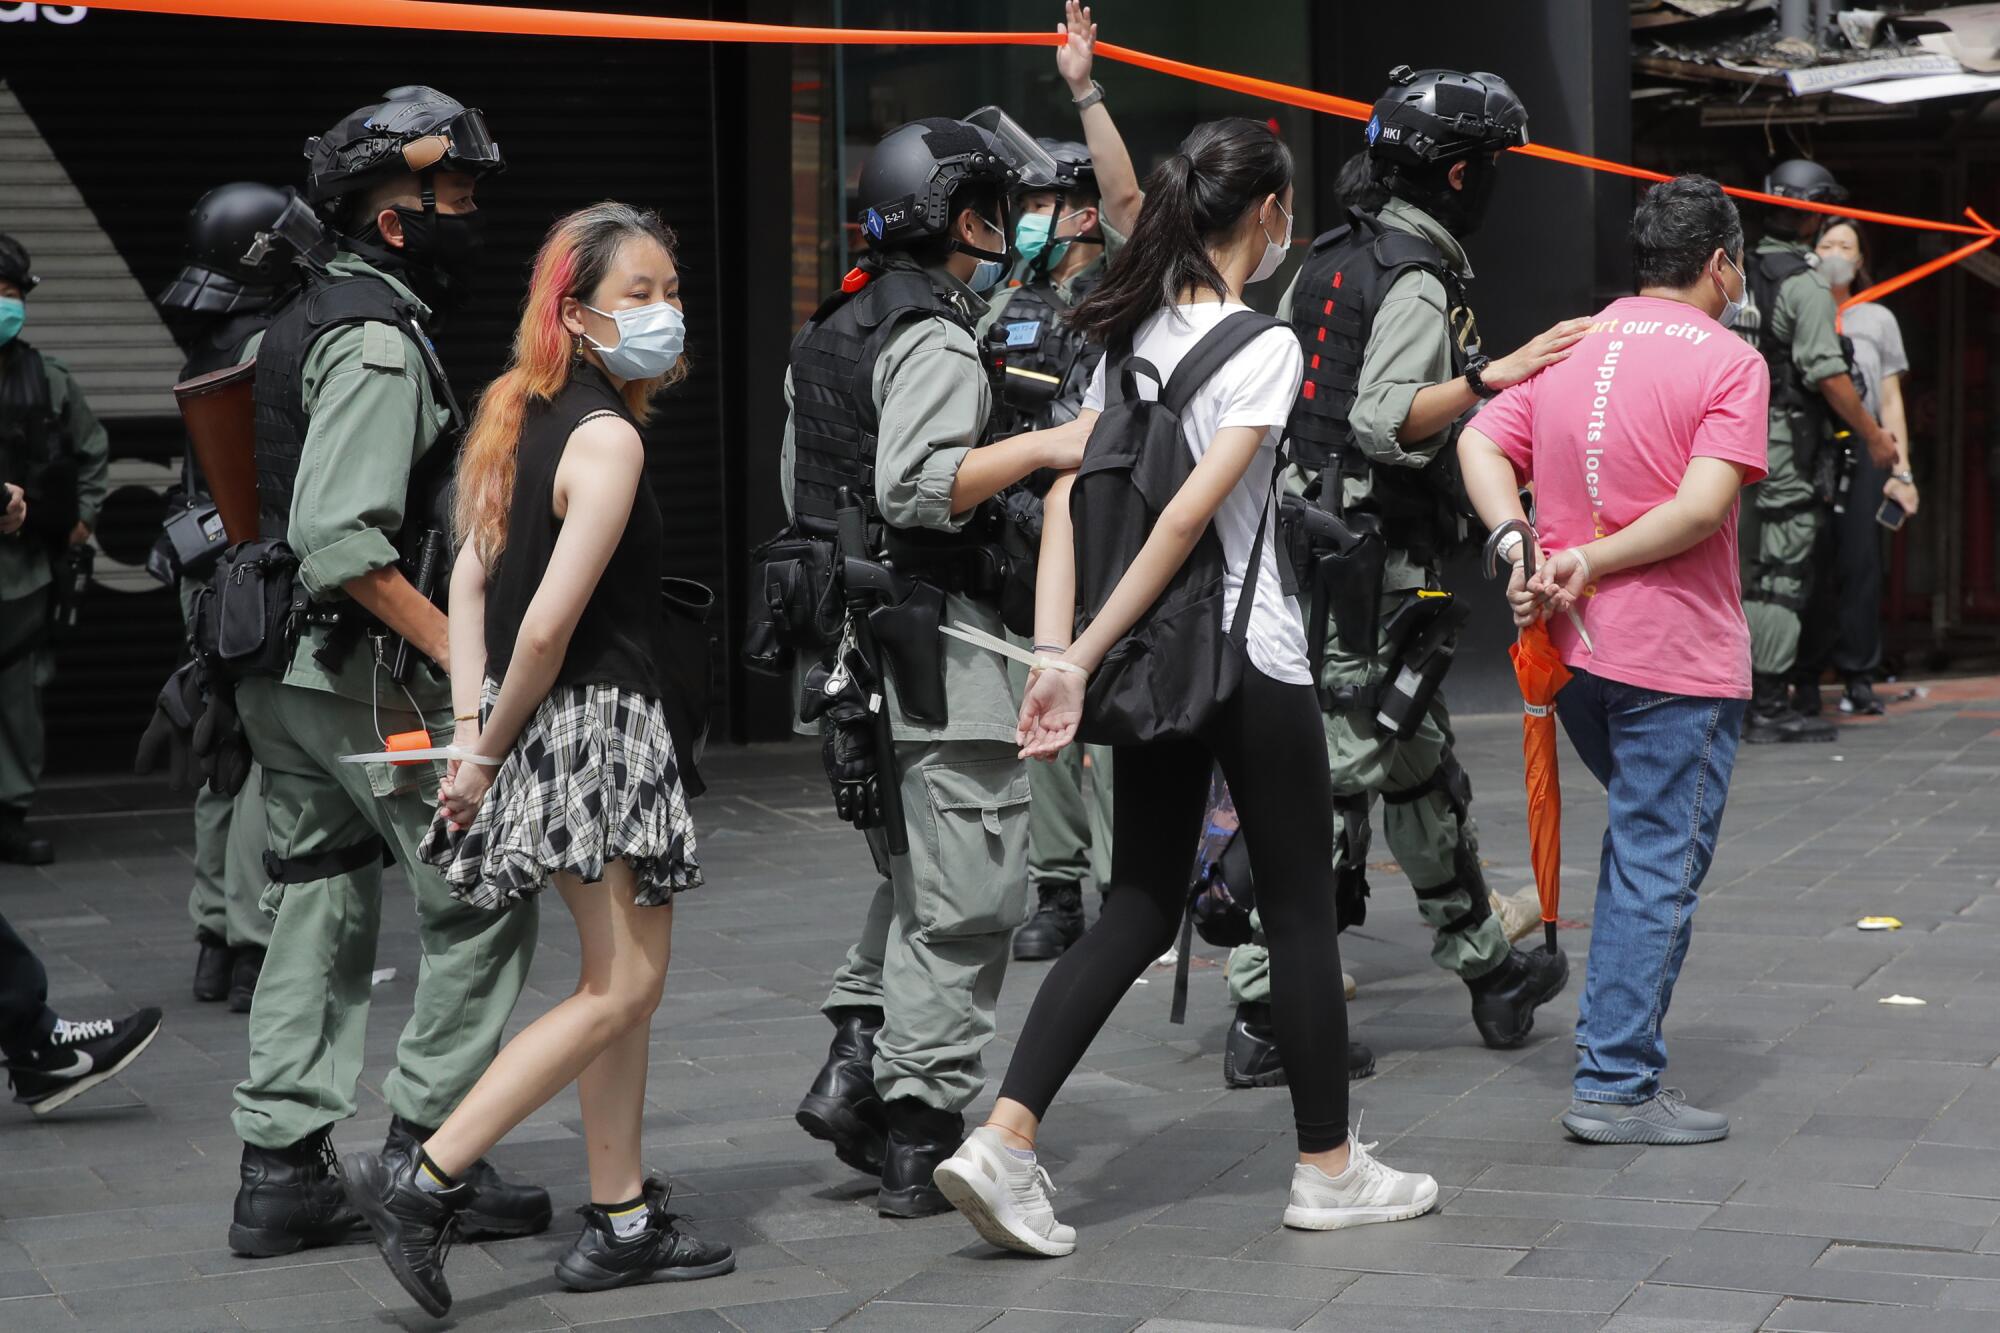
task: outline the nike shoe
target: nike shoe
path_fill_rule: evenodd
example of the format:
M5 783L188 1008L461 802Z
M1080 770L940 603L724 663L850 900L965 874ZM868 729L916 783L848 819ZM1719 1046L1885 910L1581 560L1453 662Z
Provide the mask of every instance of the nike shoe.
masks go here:
M37 1115L48 1114L128 1067L154 1039L162 1023L162 1011L148 1006L125 1018L82 1021L59 1020L46 1045L25 1055L9 1058L6 1066L16 1102L27 1106Z

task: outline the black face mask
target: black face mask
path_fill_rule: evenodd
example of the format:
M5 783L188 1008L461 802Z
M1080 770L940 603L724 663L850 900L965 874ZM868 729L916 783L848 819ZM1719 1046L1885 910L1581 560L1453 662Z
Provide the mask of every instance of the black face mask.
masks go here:
M1496 164L1481 155L1467 159L1463 188L1454 190L1446 183L1443 188L1436 219L1457 238L1463 239L1475 233L1484 221L1497 179Z
M441 316L460 306L466 297L484 245L484 216L480 211L453 215L431 209L411 209L396 205L393 209L402 223L404 242L401 254L419 295Z

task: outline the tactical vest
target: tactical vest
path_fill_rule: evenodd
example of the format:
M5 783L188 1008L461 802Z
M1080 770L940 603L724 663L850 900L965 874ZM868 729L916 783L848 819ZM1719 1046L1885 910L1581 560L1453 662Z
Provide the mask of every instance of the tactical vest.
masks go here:
M1793 250L1754 252L1747 270L1749 303L1734 329L1762 354L1770 372L1772 406L1795 410L1817 397L1805 382L1788 345L1779 345L1772 327L1781 289L1787 280L1814 267L1807 256Z
M293 492L310 420L303 405L303 375L306 362L316 342L333 330L372 322L395 325L410 342L442 402L452 402L449 386L423 337L414 304L379 277L310 275L300 290L271 313L271 323L259 347L253 393L255 421L257 478L262 536L283 539L287 534ZM427 463L437 455L437 465L412 469L406 516L428 513L436 506L430 492L437 477L451 475L446 462L454 452L448 441L440 440L424 455ZM405 528L423 526L406 521Z
M204 330L192 347L180 373L182 382L237 365L244 359L244 348L252 337L271 323L271 315L267 308L227 315ZM208 494L205 479L200 470L190 439L184 442L182 487L189 497Z
M1384 226L1373 216L1355 209L1346 224L1317 237L1296 281L1291 318L1307 361L1300 395L1286 426L1293 459L1304 469L1322 473L1322 503L1338 512L1344 507L1342 478L1367 477L1371 494L1357 509L1377 515L1391 546L1411 551L1422 564L1446 551L1458 533L1455 448L1449 439L1425 468L1378 465L1355 444L1350 419L1375 315L1397 279L1412 269L1430 274L1445 287L1453 375L1462 374L1469 356L1478 350L1476 325L1462 284L1432 242L1422 236Z
M884 528L878 508L875 466L879 425L873 400L873 374L881 352L906 316L936 317L973 333L962 313L921 270L895 268L873 273L857 292L839 292L821 306L795 337L791 347L794 518L801 529L816 537L834 536L839 492L847 489L863 507L869 526L870 544L879 550Z
M54 411L45 364L41 354L27 342L17 339L9 346L0 348L0 479L21 484L53 461L60 448L60 424Z
M1073 305L1063 300L1052 283L1045 280L1015 289L1000 317L987 328L981 351L996 374L996 404L991 434L997 439L1061 424L1078 416L1092 374L1103 353L1069 326L1067 317ZM1079 301L1095 283L1086 279L1071 289Z

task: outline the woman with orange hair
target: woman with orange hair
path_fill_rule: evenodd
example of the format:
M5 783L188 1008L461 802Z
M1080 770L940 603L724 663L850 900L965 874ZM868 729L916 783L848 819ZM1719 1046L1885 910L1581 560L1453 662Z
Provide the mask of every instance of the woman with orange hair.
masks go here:
M346 1188L403 1288L434 1316L451 1306L442 1262L472 1184L461 1179L503 1135L575 1081L587 1140L591 1195L581 1236L555 1269L561 1283L577 1291L717 1275L735 1267L731 1249L678 1230L662 1182L646 1178L639 1154L650 1024L669 966L673 894L702 882L659 675L661 512L644 476L643 423L655 393L684 376L682 306L672 233L655 214L607 201L557 221L538 253L509 369L485 392L458 465L458 554L451 581L450 653L458 748L440 791L441 809L422 850L462 899L502 911L554 880L580 931L582 970L576 991L510 1041L463 1102L410 1160L357 1153L344 1162Z

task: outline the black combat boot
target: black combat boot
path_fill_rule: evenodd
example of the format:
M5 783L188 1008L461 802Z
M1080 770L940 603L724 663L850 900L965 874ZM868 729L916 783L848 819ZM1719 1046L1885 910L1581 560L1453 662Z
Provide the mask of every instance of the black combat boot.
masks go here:
M951 1211L952 1205L932 1182L936 1166L957 1151L965 1135L962 1115L940 1110L910 1098L899 1098L885 1104L889 1132L878 1196L878 1213L885 1217L918 1218Z
M193 984L193 994L196 1001L211 1002L224 1000L229 995L233 954L222 938L205 929L197 929L198 955Z
M1485 1045L1494 1049L1512 1049L1523 1045L1532 1029L1535 1009L1560 993L1566 984L1569 970L1566 954L1540 949L1530 952L1513 947L1498 967L1466 982L1471 992L1473 1019Z
M883 1104L875 1089L873 1067L875 1036L885 1019L881 1010L856 1007L828 1012L837 1029L824 1065L795 1113L796 1122L812 1137L832 1144L838 1160L867 1175L882 1173L887 1127Z
M1268 1003L1245 1003L1239 1005L1226 1040L1223 1069L1226 1087L1234 1088L1273 1087L1286 1085L1287 1080L1276 1042ZM1364 1044L1350 1040L1348 1048L1348 1074L1350 1082L1364 1079L1375 1072L1375 1061L1371 1050Z
M264 947L247 946L235 951L228 984L228 1008L232 1013L250 1013L256 987L266 955Z
M1816 671L1800 671L1794 676L1789 697L1793 708L1800 716L1807 718L1819 718L1823 710L1823 701L1820 686L1820 673Z
M458 1183L470 1189L461 1210L460 1231L467 1239L479 1240L531 1236L546 1230L550 1223L553 1210L548 1192L541 1187L506 1182L488 1161L482 1158L458 1174ZM393 1115L381 1156L391 1170L400 1170L399 1162L416 1159L421 1144L433 1136L436 1131Z
M1036 884L1039 902L1036 914L1016 931L1012 947L1014 959L1020 961L1043 961L1057 958L1079 939L1085 928L1081 887L1073 881L1048 881Z
M366 1238L365 1222L344 1197L331 1143L329 1126L285 1148L267 1149L245 1143L240 1168L240 1184L228 1237L231 1251L249 1257L272 1257L310 1248L346 1244Z
M1753 673L1753 699L1746 713L1742 740L1751 744L1828 742L1833 741L1837 728L1830 720L1803 717L1790 705L1784 676L1766 673Z
M736 1261L732 1248L725 1244L701 1239L678 1229L680 1215L665 1211L670 1189L658 1179L647 1179L642 1192L648 1215L641 1230L621 1239L604 1205L591 1204L577 1210L585 1219L584 1229L571 1249L556 1265L557 1280L573 1291L599 1291L632 1284L660 1281L685 1281L721 1275L733 1271Z
M380 1252L404 1290L428 1313L439 1318L448 1312L453 1300L442 1266L474 1190L464 1182L436 1191L425 1190L418 1182L419 1162L414 1156L385 1157L359 1152L342 1160L346 1197L366 1221Z
M13 807L0 808L0 861L28 865L43 865L54 861L52 845L47 838L30 834L26 827L24 811Z

